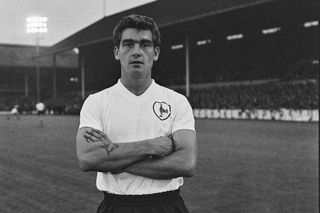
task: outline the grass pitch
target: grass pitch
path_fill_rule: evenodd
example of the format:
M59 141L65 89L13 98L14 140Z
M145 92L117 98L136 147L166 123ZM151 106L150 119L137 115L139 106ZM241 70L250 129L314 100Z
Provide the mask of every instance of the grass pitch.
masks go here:
M318 212L319 190L318 176L319 172L318 161L319 156L318 137L318 123L300 123L261 121L203 120L196 120L199 153L196 176L186 179L181 192L191 213L298 213L303 212L314 213ZM95 172L87 173L80 171L77 163L75 147L75 138L79 116L45 116L44 121L44 127L40 127L37 116L22 116L20 120L13 118L7 121L5 116L0 116L0 213L19 212L34 213L64 212L68 213L79 212L95 212L103 196L95 187Z

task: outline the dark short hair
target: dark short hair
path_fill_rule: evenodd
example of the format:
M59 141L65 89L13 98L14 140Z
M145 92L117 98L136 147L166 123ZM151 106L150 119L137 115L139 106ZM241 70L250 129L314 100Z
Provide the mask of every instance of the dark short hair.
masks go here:
M126 16L122 18L116 26L113 31L113 42L114 46L119 46L121 41L123 31L128 28L134 28L140 30L150 30L152 34L152 38L153 44L155 47L159 47L161 43L160 37L160 33L156 23L155 22L152 18L146 16L134 14L131 15L127 16Z

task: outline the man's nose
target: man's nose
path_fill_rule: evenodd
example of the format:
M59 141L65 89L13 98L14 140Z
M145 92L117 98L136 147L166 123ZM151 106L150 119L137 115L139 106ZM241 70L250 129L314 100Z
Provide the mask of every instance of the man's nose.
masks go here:
M140 56L141 56L141 51L140 44L139 43L135 43L134 47L133 48L133 56L137 57Z

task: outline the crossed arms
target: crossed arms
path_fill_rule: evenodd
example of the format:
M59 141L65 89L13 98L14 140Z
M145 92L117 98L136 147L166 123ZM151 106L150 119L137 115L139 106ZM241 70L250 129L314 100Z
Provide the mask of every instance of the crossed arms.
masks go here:
M78 130L76 141L77 143L77 152L80 168L85 171L95 171L117 173L125 172L149 178L158 179L169 179L177 177L188 177L193 176L195 170L197 154L196 133L191 130L178 130L173 133L172 138L163 136L134 142L125 142L117 143L110 140L106 134L101 131L88 127L83 127Z

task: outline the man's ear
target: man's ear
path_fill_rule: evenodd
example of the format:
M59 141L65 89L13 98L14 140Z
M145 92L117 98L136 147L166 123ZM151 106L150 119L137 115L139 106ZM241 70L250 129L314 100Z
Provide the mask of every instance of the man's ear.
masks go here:
M155 53L154 57L154 61L157 61L159 57L160 53L160 48L159 47L155 47L154 49Z
M121 59L119 57L119 50L118 46L114 46L114 49L113 50L115 59L117 60Z

